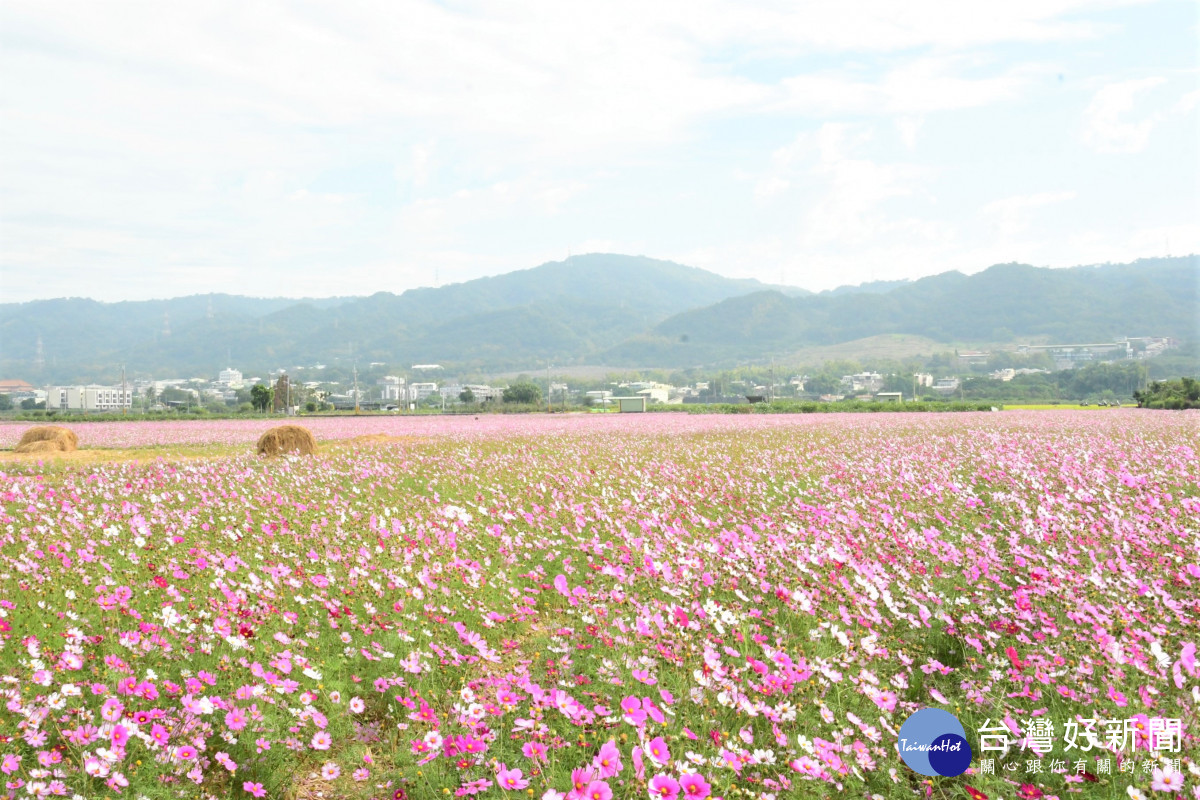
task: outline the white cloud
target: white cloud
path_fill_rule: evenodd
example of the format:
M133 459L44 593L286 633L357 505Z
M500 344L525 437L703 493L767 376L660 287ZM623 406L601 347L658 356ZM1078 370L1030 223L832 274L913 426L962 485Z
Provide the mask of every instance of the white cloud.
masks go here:
M1007 197L988 203L980 211L993 229L1002 237L1009 238L1025 231L1030 227L1034 214L1037 210L1046 206L1062 203L1074 199L1077 194L1072 191L1058 191L1037 193Z
M902 141L908 150L912 151L916 147L917 137L924 122L924 118L909 116L903 116L895 118L895 124Z
M726 238L760 258L768 280L814 253L813 263L864 263L870 253L913 248L953 227L954 209L922 218L940 156L925 149L962 112L1004 105L1006 112L1045 83L1047 70L1024 44L1096 41L1115 30L1109 10L1124 0L1016 0L993 4L876 0L800 4L783 0L614 0L608 3L403 0L325 4L211 2L187 4L15 0L0 5L0 71L15 78L0 83L0 237L5 299L41 296L50 290L16 276L36 269L62 281L53 292L155 294L216 289L267 293L287 285L305 293L398 290L433 267L444 281L524 266L573 242L602 241L648 253L709 252L711 238ZM1155 118L1122 106L1121 91L1093 101L1099 147L1146 148ZM763 166L761 129L816 130L780 147ZM608 214L621 197L638 197L652 213ZM735 201L720 197L720 188L738 171L746 175ZM1183 114L1196 104L1194 92L1165 114Z
M1157 112L1147 115L1136 121L1130 121L1125 118L1134 110L1136 96L1166 82L1162 76L1123 81L1107 85L1097 92L1084 114L1084 142L1100 153L1136 153L1144 149L1154 128L1162 119L1162 114Z
M845 246L869 240L884 229L899 224L877 211L879 205L892 198L915 194L925 176L925 171L915 165L905 164L883 164L855 155L856 148L870 139L870 133L864 129L841 124L825 124L815 136L819 159L809 173L824 186L824 194L804 216L802 240L807 247L835 242Z

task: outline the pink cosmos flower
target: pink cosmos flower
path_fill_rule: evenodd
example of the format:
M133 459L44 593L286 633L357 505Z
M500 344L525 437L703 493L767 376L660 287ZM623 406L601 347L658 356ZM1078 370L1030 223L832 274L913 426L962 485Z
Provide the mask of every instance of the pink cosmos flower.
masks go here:
M116 725L111 734L111 739L113 746L117 748L124 747L128 741L129 737L129 731L122 725Z
M246 713L242 708L235 708L226 713L224 720L227 727L233 731L239 731L245 728L247 721L247 717Z
M649 786L650 795L654 798L660 798L663 800L676 800L680 792L680 783L669 776L663 775L657 775L650 779Z
M583 800L587 786L595 779L595 773L589 770L581 769L574 769L571 776L572 788L566 795L568 800Z
M110 698L103 703L100 710L101 719L106 722L115 723L121 719L124 711L124 705L118 700L114 698Z
M539 742L528 742L523 745L522 750L523 755L530 759L541 760L545 758L547 750L545 745Z
M331 762L327 762L322 766L321 776L323 780L332 781L339 777L341 773L340 767L335 763Z
M671 757L665 741L663 737L659 736L649 742L645 749L646 754L651 758L660 764L664 765L668 763Z
M266 796L266 791L263 785L264 784L247 781L243 783L243 790L247 792L256 798L261 798Z
M895 710L898 701L898 697L896 693L889 690L884 690L877 693L871 698L879 708L889 713Z
M525 789L529 785L529 781L524 779L522 770L517 768L509 769L502 763L496 778L497 785L504 790L509 791Z
M1177 792L1183 787L1184 779L1181 772L1177 772L1170 768L1165 769L1155 768L1153 771L1153 777L1151 787L1155 792Z
M586 788L584 794L585 800L612 800L613 796L613 792L607 782L602 780L598 780L590 783Z
M691 773L681 777L680 784L682 795L690 800L700 800L707 797L711 794L711 788L709 784L702 775L695 773Z
M601 747L592 765L601 778L605 779L616 776L623 768L619 751L614 740L610 740Z
M332 737L327 732L322 730L314 734L311 740L311 747L315 750L328 750L332 743Z

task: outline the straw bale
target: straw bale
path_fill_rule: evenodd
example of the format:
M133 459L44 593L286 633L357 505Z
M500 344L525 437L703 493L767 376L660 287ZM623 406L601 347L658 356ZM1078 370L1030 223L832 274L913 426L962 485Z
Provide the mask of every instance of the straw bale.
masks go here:
M259 439L257 443L257 453L261 455L276 456L286 453L296 453L302 455L313 455L318 451L315 439L310 431L302 426L292 425L283 425L268 430Z
M78 439L76 434L69 429L61 426L36 426L25 431L17 445L16 452L20 453L37 452L50 452L54 451L65 452L75 451L78 446Z

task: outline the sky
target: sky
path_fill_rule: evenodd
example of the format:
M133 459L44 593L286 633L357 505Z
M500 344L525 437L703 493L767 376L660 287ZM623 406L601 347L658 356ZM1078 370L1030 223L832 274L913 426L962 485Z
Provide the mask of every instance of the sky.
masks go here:
M1136 2L1077 0L843 0L465 1L218 2L188 3L6 0L0 10L0 301L71 296L116 302L214 292L287 297L357 295L466 281L594 251L658 257L736 277L817 289L1019 262L1058 267L1200 252L1198 4L1185 0Z

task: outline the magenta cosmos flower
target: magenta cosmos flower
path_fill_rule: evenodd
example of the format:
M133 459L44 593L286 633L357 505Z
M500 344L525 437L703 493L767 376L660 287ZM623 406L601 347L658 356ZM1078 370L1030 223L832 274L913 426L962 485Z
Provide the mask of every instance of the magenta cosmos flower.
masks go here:
M574 769L571 776L572 788L567 794L568 800L583 800L587 787L595 778L595 773L590 770L580 769Z
M600 780L591 782L585 789L584 796L587 800L612 800L614 794L606 781Z
M495 780L502 790L519 790L524 789L529 786L529 781L523 778L523 774L522 770L517 768L509 769L505 768L505 765L501 764L501 768Z
M680 781L680 786L683 796L691 800L700 800L707 797L711 794L711 788L709 784L702 775L696 773L683 775Z
M660 764L667 764L671 757L665 741L663 737L659 736L649 742L646 747L645 752L654 760Z
M662 800L676 800L680 792L680 783L667 775L656 775L649 781L649 789L651 797L656 798L662 798Z
M614 740L608 740L601 748L593 762L593 767L599 774L601 778L610 778L620 773L623 768L619 751Z

